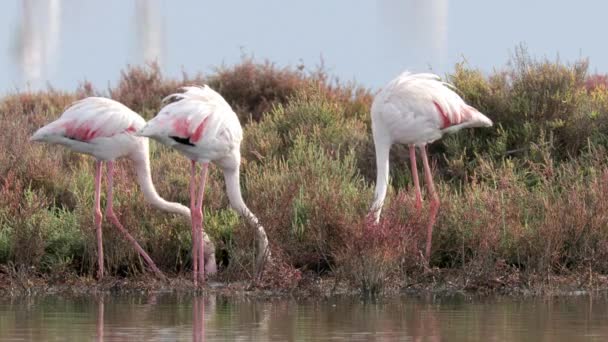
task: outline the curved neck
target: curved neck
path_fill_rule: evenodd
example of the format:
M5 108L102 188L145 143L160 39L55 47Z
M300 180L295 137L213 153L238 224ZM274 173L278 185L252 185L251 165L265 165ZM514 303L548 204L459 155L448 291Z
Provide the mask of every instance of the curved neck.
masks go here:
M257 238L257 248L258 254L256 264L258 268L262 266L264 261L270 254L268 246L268 239L265 230L256 217L247 207L243 201L240 189L239 172L239 165L237 161L236 166L223 169L227 193L231 206L250 223L254 227Z
M248 208L244 202L242 197L240 188L239 171L238 165L236 168L223 169L226 187L227 195L231 206L235 210L241 215L245 217L251 224L257 227L260 226L259 222L257 218Z
M375 192L375 198L370 209L370 214L374 215L375 222L379 223L380 214L387 191L389 178L389 160L390 144L375 141L377 176Z
M131 154L131 159L133 160L136 170L137 180L143 193L145 200L154 206L162 210L190 217L190 212L189 208L181 204L164 200L163 198L159 196L152 181L149 154L149 142L147 138L142 138L142 148Z

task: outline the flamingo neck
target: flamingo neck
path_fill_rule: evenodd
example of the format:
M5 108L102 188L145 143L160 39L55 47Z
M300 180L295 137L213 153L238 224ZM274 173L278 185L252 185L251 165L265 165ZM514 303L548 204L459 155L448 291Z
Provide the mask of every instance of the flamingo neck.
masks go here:
M390 144L388 144L376 141L375 144L376 155L377 175L375 193L375 198L370 209L370 214L374 215L375 222L378 223L379 221L381 210L386 196L389 178L389 160Z
M237 162L235 167L229 167L223 169L226 186L226 189L229 201L233 209L234 209L247 220L255 229L258 255L256 263L259 268L267 257L270 256L270 252L268 248L268 239L264 227L259 222L257 218L248 208L243 201L240 188L239 173L239 164Z
M142 138L141 148L131 154L131 158L135 164L137 179L146 201L158 208L166 211L179 214L190 218L190 209L181 204L167 201L158 194L152 180L149 155L149 143L148 138Z
M230 203L233 209L237 211L240 215L244 216L252 225L256 226L260 226L259 222L257 218L248 208L244 202L241 192L240 188L239 171L238 165L235 169L224 169L223 171L225 180L227 195Z

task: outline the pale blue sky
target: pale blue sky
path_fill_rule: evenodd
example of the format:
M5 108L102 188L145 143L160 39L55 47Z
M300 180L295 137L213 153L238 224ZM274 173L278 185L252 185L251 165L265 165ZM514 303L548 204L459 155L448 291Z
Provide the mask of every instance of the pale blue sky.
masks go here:
M170 75L180 75L182 69L192 73L198 71L209 72L214 65L238 63L242 52L283 65L295 65L301 62L312 69L322 58L331 74L346 80L355 80L368 87L377 88L404 69L419 71L431 69L441 74L452 71L455 62L466 58L470 65L486 71L503 67L517 43L525 43L532 55L554 59L559 54L562 61L573 61L581 57L589 57L592 69L602 73L608 72L608 46L604 38L608 4L598 1L568 1L532 0L525 1L439 0L322 0L296 1L266 0L262 1L110 0L10 0L3 3L0 19L5 28L0 33L0 92L28 86L39 88L48 82L57 88L72 89L85 77L99 88L116 83L120 71L128 64L140 64L147 58L158 58L164 71Z

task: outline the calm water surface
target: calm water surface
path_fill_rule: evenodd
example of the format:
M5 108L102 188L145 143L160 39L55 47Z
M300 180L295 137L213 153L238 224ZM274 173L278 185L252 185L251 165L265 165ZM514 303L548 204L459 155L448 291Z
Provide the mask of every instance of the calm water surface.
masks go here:
M508 298L474 299L461 296L449 297L402 297L373 302L364 302L356 298L336 298L323 301L267 300L228 298L211 295L204 297L183 296L170 294L92 298L72 298L50 297L0 301L0 341L63 341L67 340L126 341L314 341L324 340L351 341L587 341L608 341L608 301L604 298L593 298L582 296L552 299Z
M27 88L40 89L50 84L57 88L71 90L86 78L100 89L116 83L122 69L128 64L139 64L154 60L171 76L181 76L181 72L208 72L222 63L229 65L239 62L242 54L252 55L259 60L269 59L281 66L303 64L312 69L323 60L330 73L344 80L356 80L369 88L379 87L405 69L417 71L432 70L441 74L452 71L454 63L466 59L470 65L488 72L505 64L516 45L525 42L531 55L573 61L581 57L590 57L592 70L608 72L608 46L605 42L605 25L608 2L593 0L564 1L544 0L489 1L485 0L312 0L305 1L253 0L206 1L188 0L4 0L0 7L0 93Z

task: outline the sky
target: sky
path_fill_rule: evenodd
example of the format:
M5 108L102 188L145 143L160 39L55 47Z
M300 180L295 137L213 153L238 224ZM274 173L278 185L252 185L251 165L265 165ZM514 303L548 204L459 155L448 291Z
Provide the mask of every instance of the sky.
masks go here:
M433 71L441 75L451 72L455 63L465 60L471 66L487 72L504 67L517 45L525 44L531 56L569 62L588 57L593 72L608 73L608 46L602 36L608 3L584 0L575 2L540 0L519 1L443 0L311 0L307 1L251 0L204 1L195 0L6 0L0 15L4 29L0 31L0 91L5 92L19 89L53 87L70 90L86 79L100 89L115 84L125 66L142 64L149 60L157 60L166 74L178 77L183 71L208 73L218 66L238 63L244 54L261 61L268 60L282 66L303 64L311 70L322 62L332 75L346 81L354 80L367 87L378 88L402 71Z

